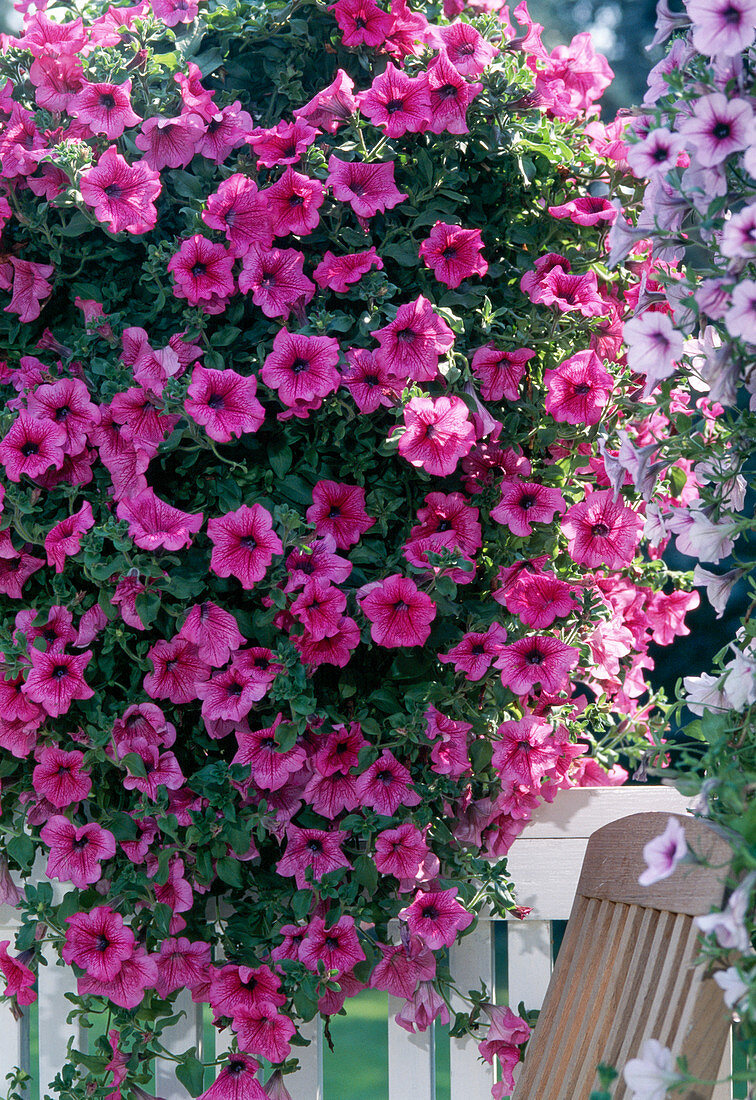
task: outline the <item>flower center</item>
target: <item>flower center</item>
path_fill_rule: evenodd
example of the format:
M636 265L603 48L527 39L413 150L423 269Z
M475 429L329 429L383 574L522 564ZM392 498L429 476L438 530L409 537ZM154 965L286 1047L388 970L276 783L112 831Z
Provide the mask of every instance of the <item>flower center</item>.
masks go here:
M308 842L307 847L310 852L315 853L320 853L322 850L322 844L320 841L313 838Z
M39 453L39 448L37 443L28 440L21 449L21 454L25 457L29 457L32 455Z
M590 386L585 383L581 383L576 386L574 391L576 395L587 395L590 391Z
M115 97L110 93L102 93L99 98L100 105L107 110L113 110L116 105Z
M298 207L304 205L304 196L297 194L291 194L288 199L288 203L290 207Z
M308 369L309 365L309 360L299 357L292 362L291 369L297 375Z
M101 933L98 937L96 949L99 951L104 953L110 946L110 942L106 936Z
M731 128L730 124L724 121L718 121L712 130L712 136L719 140L723 140L730 136L731 132Z
M536 504L536 499L534 495L530 494L524 494L520 500L519 504L520 508L527 511Z
M483 655L485 652L485 647L480 643L476 643L471 648L471 655Z
M240 544L242 548L251 552L257 548L257 542L253 535L245 535L240 540Z
M191 269L191 273L195 278L206 274L206 265L199 261L194 263Z
M443 259L449 261L455 259L457 255L457 250L454 246L450 245L443 250L441 254Z
M609 527L602 522L600 522L593 525L591 529L592 534L597 537L606 537L609 532Z
M435 905L429 905L424 907L422 911L422 916L429 920L437 920L439 916L439 911Z
M397 331L396 336L397 341L401 343L410 344L414 342L417 334L410 328L405 328Z
M454 84L446 84L439 89L438 92L439 96L443 99L452 99L457 97L459 90Z
M59 664L54 666L51 672L51 677L57 680L61 680L68 674L68 667L64 664Z
M390 100L386 104L386 109L389 114L395 113L403 109L403 99L395 98Z
M70 408L66 405L65 405L56 410L54 419L57 421L65 421L71 412Z
M207 404L210 409L217 410L224 408L224 399L222 395L216 393L212 393L207 400Z
M110 198L116 200L120 199L123 194L122 188L116 183L111 183L104 188L104 193Z
M543 662L544 656L538 649L534 649L524 656L527 664L536 666L541 664Z

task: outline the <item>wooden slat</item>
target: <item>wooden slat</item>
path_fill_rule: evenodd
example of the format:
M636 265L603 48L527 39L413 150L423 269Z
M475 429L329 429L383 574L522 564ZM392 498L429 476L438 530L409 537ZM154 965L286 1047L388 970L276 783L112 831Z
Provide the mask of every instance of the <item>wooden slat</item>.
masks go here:
M28 1027L23 1027L23 1021L14 1019L9 1003L0 1003L0 1094L5 1094L7 1084L5 1080L7 1074L12 1072L18 1067L29 1071L28 1035ZM15 955L15 937L18 926L18 922L13 907L0 904L0 941L9 940L9 954ZM24 1007L25 1018L28 1022L29 1009Z
M712 1100L732 1100L733 1091L732 1082L728 1080L733 1071L732 1064L732 1029L729 1028L722 1061L717 1076L719 1079L720 1083L716 1085L712 1094Z
M435 1100L435 1056L433 1027L419 1034L411 1034L395 1023L394 1018L404 1003L402 999L389 996L388 1032L389 1082L389 1100Z
M494 997L494 970L493 929L490 919L481 918L475 931L450 948L450 968L453 979L461 994L465 995L471 989L480 990L481 982L485 984L490 997ZM493 1067L479 1059L478 1043L473 1036L450 1039L450 1074L451 1100L468 1100L472 1097L489 1095L494 1083ZM469 1011L469 1002L461 1000L455 993L452 997L452 1007L457 1011Z
M192 1047L199 1047L202 1030L202 1006L194 1003L188 990L182 990L177 997L174 1007L174 1013L184 1010L185 1015L177 1024L162 1033L161 1040L164 1046L173 1054L180 1055ZM189 1093L177 1079L175 1073L175 1063L164 1059L158 1059L156 1065L156 1095L164 1100L189 1100Z
M285 1084L293 1100L323 1100L323 1070L322 1029L320 1019L316 1018L300 1026L300 1031L303 1037L311 1040L310 1047L292 1047L292 1053L296 1055L300 1063L300 1071L286 1077Z
M626 786L612 788L575 788L559 791L553 803L541 803L533 813L533 817L515 842L514 848L528 840L590 837L594 832L613 821L638 812L666 812L684 815L692 800L683 796L671 786Z
M77 981L70 966L56 965L58 955L49 945L42 950L48 966L39 966L38 979L39 1063L40 1096L61 1070L67 1059L67 1047L69 1038L73 1038L75 1048L86 1052L86 1035L76 1024L66 1024L66 1018L74 1007L65 997L65 993L76 993Z
M508 1003L514 1012L521 1000L527 1009L540 1009L550 981L552 968L552 926L550 920L509 921L507 929L508 995Z

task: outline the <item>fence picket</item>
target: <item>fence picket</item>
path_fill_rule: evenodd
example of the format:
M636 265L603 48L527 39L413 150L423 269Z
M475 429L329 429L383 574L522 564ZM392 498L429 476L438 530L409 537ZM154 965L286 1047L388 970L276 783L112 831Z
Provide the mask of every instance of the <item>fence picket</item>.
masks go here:
M424 1032L413 1034L396 1024L394 1018L404 1004L404 1000L389 995L388 1040L389 1075L389 1100L406 1100L410 1097L414 1100L435 1100L435 1051L433 1026Z
M450 949L450 967L453 978L461 993L465 994L472 989L479 989L482 981L493 997L494 983L493 927L490 918L482 917L475 931ZM493 1067L480 1060L477 1042L472 1036L450 1039L450 1070L451 1100L470 1100L470 1097L489 1096L494 1082ZM469 1010L469 1002L463 1001L456 994L452 996L452 1006L459 1011Z
M292 1050L299 1060L300 1068L297 1073L286 1077L285 1084L293 1100L323 1100L323 1070L322 1029L319 1018L315 1018L299 1027L302 1036L311 1040L310 1047L297 1047Z
M163 1032L160 1040L170 1053L178 1055L182 1054L191 1047L200 1047L203 1026L202 1013L202 1005L193 1003L189 990L182 990L175 1003L174 1012L184 1011L185 1015L178 1023ZM156 1094L164 1100L189 1100L189 1094L175 1076L175 1063L166 1059L158 1059L156 1066Z
M550 981L552 966L552 926L550 920L523 920L508 922L508 995L510 1005L514 1011L522 1000L527 1009L540 1008Z
M68 1025L65 1020L74 1007L65 997L66 993L76 993L77 981L70 967L55 964L59 957L57 952L48 945L42 951L47 964L38 968L39 1067L40 1096L43 1096L65 1063L68 1042L71 1037L77 1049L86 1052L86 1038L77 1022Z
M28 1036L28 1027L23 1027L23 1020L16 1020L11 1012L10 1003L0 1005L0 1083L0 1095L5 1095L7 1088L6 1076L12 1072L19 1066L29 1071L29 1054L24 1041ZM18 924L13 910L10 906L0 905L0 941L9 941L9 953L15 954L15 936ZM29 1007L23 1007L24 1017L28 1024Z

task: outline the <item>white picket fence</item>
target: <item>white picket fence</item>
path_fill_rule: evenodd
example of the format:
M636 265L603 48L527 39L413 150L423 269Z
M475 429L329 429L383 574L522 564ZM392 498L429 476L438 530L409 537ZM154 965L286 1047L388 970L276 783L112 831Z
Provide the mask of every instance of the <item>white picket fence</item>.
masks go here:
M509 853L509 868L516 886L518 904L533 909L527 919L507 921L509 1003L515 1008L521 1000L529 1010L541 1006L552 970L552 921L568 919L588 837L602 825L635 812L655 811L685 813L687 801L675 791L667 787L582 788L561 792L553 804L541 806ZM5 1094L5 1075L18 1064L39 1080L41 1098L63 1063L71 1028L65 1021L71 1006L64 996L76 988L70 969L51 965L39 968L39 1063L31 1067L28 1019L14 1020L7 1007L0 1006L0 1096ZM374 1100L436 1100L434 1030L412 1036L392 1020L402 1003L388 997L388 1097ZM477 988L483 979L490 990L495 988L494 929L492 920L481 920L475 932L451 949L451 969L459 989ZM450 1100L488 1100L494 1080L492 1068L479 1060L477 1046L471 1039L450 1039ZM305 1033L312 1039L310 1047L295 1049L303 1068L285 1081L294 1100L351 1100L347 1094L335 1097L324 1092L322 1043L319 1027L314 1021ZM172 1031L167 1046L178 1053L196 1045L199 1057L213 1053L205 1049L202 1009L184 995L178 1003L187 1015ZM176 1079L171 1062L158 1065L155 1093L166 1100L187 1100L188 1094ZM13 910L0 906L0 940L13 938ZM718 1086L713 1100L732 1100L730 1084ZM86 1036L75 1034L77 1049L86 1050ZM729 1074L730 1052L728 1048L721 1075ZM218 1054L224 1041L221 1035L215 1043Z

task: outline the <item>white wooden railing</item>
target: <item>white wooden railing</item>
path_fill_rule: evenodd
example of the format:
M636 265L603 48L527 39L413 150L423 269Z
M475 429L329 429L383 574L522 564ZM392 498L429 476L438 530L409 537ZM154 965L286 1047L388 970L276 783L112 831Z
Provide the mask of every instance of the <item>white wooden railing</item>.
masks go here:
M560 792L552 805L542 804L510 852L508 865L515 883L518 903L533 910L526 919L506 921L508 1002L515 1008L521 1000L528 1009L540 1008L552 970L552 922L568 919L588 838L600 826L632 813L648 811L686 812L688 802L670 787L583 788ZM64 994L75 989L75 981L69 968L52 965L39 968L39 1063L31 1067L28 1018L15 1022L7 1007L0 1005L0 1096L5 1095L4 1075L19 1064L40 1081L40 1098L63 1064L71 1026L64 1023L71 1006ZM392 1018L402 1003L389 996L387 1006L389 1095L374 1100L436 1100L433 1030L413 1036L395 1024ZM490 989L495 988L494 921L481 919L475 932L451 949L451 969L457 985L463 990L478 987L482 979ZM493 1069L479 1060L477 1046L472 1039L450 1039L450 1100L488 1100L494 1080ZM331 1096L324 1091L322 1045L318 1026L314 1021L305 1032L313 1041L309 1047L295 1049L303 1068L285 1080L294 1100L350 1100L349 1095ZM165 1045L179 1053L195 1045L200 1056L214 1054L205 1048L202 1010L183 994L178 1007L186 1009L186 1016L172 1031ZM158 1065L155 1086L156 1095L167 1100L187 1100L188 1094L176 1080L171 1062ZM13 938L14 910L0 906L0 940ZM722 1084L714 1093L714 1100L731 1100L731 1086ZM86 1049L86 1037L75 1034L77 1049ZM721 1075L729 1074L730 1053L728 1049ZM215 1054L223 1049L224 1037L217 1038Z

